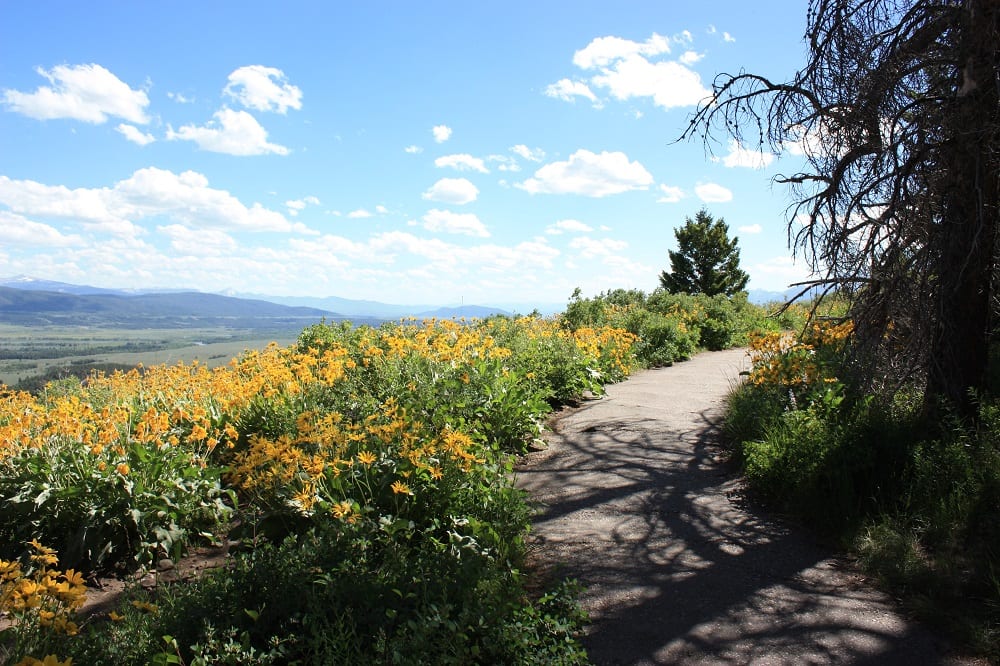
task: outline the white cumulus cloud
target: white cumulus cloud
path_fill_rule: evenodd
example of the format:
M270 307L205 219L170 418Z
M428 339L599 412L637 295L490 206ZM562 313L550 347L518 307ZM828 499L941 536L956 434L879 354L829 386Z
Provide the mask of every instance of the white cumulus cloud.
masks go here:
M732 139L729 144L729 153L721 159L723 163L726 167L742 167L760 169L765 167L771 164L776 157L773 153L751 150L744 147L736 140Z
M485 165L483 160L468 154L454 154L440 157L435 160L435 166L441 168L450 167L460 171L467 171L465 170L477 171L485 174L490 172Z
M571 102L575 101L576 97L582 97L589 100L596 107L600 106L599 100L586 83L579 81L573 81L567 78L564 78L553 84L548 85L545 90L545 94L549 97Z
M590 259L602 257L604 258L612 256L628 247L628 243L624 241L609 239L594 239L586 236L582 236L573 239L570 243L571 248L577 250L582 258L586 259Z
M361 219L373 217L373 213L365 209L357 209L346 214L349 219Z
M155 137L149 133L145 133L132 125L121 123L116 127L116 131L122 134L128 140L141 146L144 146L155 141Z
M284 146L267 142L267 132L252 115L245 111L237 111L227 108L222 108L213 115L214 119L203 126L189 125L183 126L176 131L168 127L167 140L186 140L195 142L200 148L207 151L242 156L270 154L287 155L290 151Z
M760 288L780 290L785 288L790 284L806 280L813 276L804 263L796 263L792 257L785 255L775 257L752 265L746 269L751 274L751 280L755 287Z
M487 157L488 161L497 164L497 170L504 172L515 172L520 171L520 166L516 159L507 155L494 154Z
M423 149L416 145L409 145L404 148L404 152L411 154L416 154L421 153Z
M721 203L731 201L733 197L732 192L726 188L716 183L698 184L695 188L695 193L703 202L710 203Z
M97 64L60 65L47 70L40 67L35 70L50 82L51 86L40 86L33 94L10 89L3 90L3 103L12 111L37 119L73 119L96 124L104 123L112 116L138 124L145 124L150 122L145 110L149 103L148 95L142 90L134 90L108 70Z
M129 219L165 215L190 226L251 231L264 231L287 232L295 228L281 213L268 209L257 203L247 207L228 191L211 188L207 177L194 171L186 171L179 174L153 167L137 170L129 179L116 183L112 198L113 208Z
M545 151L539 148L532 149L522 143L509 148L512 152L526 160L534 162L541 162L546 156Z
M131 225L112 204L112 191L106 188L83 188L71 189L62 185L48 185L30 180L16 180L0 175L0 202L10 208L13 212L31 216L44 217L75 218L85 223L100 224L121 228Z
M462 205L475 201L478 196L479 191L473 183L464 178L442 178L435 183L421 196L425 199L438 202Z
M453 132L451 128L445 125L437 125L431 129L435 142L440 143L446 142L451 136Z
M297 216L299 212L305 209L309 205L319 205L320 201L317 197L311 195L298 199L285 201L285 205L288 209L289 214L293 216Z
M579 50L574 54L573 61L575 65L583 69L589 69L608 66L618 60L636 55L647 56L656 56L662 54L670 53L669 39L654 32L649 39L641 43L614 36L607 36L593 39L584 49Z
M657 203L677 203L686 195L681 187L671 186L664 184L660 184L659 189L662 193L661 197L657 199Z
M301 109L302 91L297 87L287 82L285 75L280 69L258 65L251 65L238 68L229 75L224 93L244 106L260 111L275 111L284 115L289 108Z
M546 227L546 233L552 235L558 235L564 232L577 233L588 233L594 230L593 228L580 221L573 219L564 219Z
M685 65L691 65L696 63L703 59L704 54L691 50L688 50L683 53L679 59L680 62Z
M624 152L605 152L596 154L583 148L573 153L567 161L552 162L539 168L532 177L515 186L534 194L540 193L553 194L575 194L598 198L634 190L646 189L653 183L653 176L637 161L630 161Z
M179 224L157 226L157 231L169 237L171 249L184 256L204 257L209 256L218 256L231 253L237 250L237 243L230 235L223 231L214 229L195 229Z
M490 235L485 226L474 213L456 213L446 210L432 209L425 214L422 219L424 228L431 231L461 234L479 237L489 237Z
M268 209L257 203L247 206L228 191L210 187L208 178L192 170L179 173L153 167L136 170L129 178L115 183L113 187L71 189L61 185L48 185L28 180L14 180L0 175L0 202L18 214L36 217L53 217L69 219L89 229L130 237L142 232L135 224L147 218L167 218L169 223L178 223L192 228L248 231L253 232L288 232L313 233L306 226L289 222L281 213Z
M760 224L753 224L739 227L738 231L745 234L759 234L764 230Z
M64 234L54 227L46 224L36 222L9 211L0 211L0 245L22 245L32 247L68 247L82 244L82 239L76 235L68 235Z
M617 99L647 98L660 107L666 109L695 105L712 93L702 84L699 74L689 67L700 59L701 55L687 47L693 39L689 32L685 31L671 39L655 33L643 43L615 36L598 37L573 55L573 63L579 68L590 73L587 82L564 79L546 88L547 95L570 101L577 96L585 96L597 105L597 96L593 90L605 90ZM671 52L671 41L685 49L679 58L672 60L667 58Z
M602 68L601 73L593 77L592 82L596 87L605 88L618 100L627 100L633 98L650 98L656 105L666 109L695 105L711 94L702 83L699 75L680 62L670 61L652 62L640 56L632 56L615 62L613 66Z

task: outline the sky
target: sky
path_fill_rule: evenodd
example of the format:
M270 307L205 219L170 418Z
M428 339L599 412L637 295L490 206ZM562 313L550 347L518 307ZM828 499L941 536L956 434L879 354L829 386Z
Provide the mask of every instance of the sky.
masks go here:
M798 0L603 2L579 1L385 2L18 2L0 0L0 278L21 275L110 288L176 288L228 293L367 299L400 304L458 304L565 303L577 286L587 297L614 288L654 290L676 244L673 231L703 208L727 222L753 289L776 291L809 275L787 246L789 191L772 178L795 169L797 154L767 155L724 138L709 150L699 141L676 141L718 73L744 70L785 81L804 63L805 3Z

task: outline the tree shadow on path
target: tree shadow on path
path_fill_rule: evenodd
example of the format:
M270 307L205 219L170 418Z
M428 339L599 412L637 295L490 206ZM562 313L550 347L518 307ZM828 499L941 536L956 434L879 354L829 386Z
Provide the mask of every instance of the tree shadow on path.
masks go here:
M530 457L518 470L518 483L537 504L531 541L536 561L558 563L560 574L578 579L586 588L580 600L593 619L584 644L597 664L701 663L837 663L920 664L946 663L941 642L898 616L887 599L844 570L823 548L779 521L739 504L738 482L730 468L719 460L718 404L697 411L664 395L654 399L640 386L640 394L622 389L559 418L548 450Z

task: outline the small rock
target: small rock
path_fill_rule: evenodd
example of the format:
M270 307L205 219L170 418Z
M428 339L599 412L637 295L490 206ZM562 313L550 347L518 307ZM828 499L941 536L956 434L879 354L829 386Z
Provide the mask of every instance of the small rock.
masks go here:
M175 566L173 561L168 558L164 558L157 561L157 569L160 571L166 571L174 569Z
M527 449L531 452L539 452L548 449L548 443L541 439L537 438L531 441L528 445Z

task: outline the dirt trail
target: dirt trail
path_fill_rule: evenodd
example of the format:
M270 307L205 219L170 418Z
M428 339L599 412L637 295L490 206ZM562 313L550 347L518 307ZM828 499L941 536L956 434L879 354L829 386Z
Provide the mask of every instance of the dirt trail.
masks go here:
M702 354L673 367L640 372L626 382L609 387L607 396L556 416L547 450L531 454L518 469L518 486L528 490L538 508L530 544L536 562L556 563L558 574L575 577L587 587L580 598L592 621L584 642L596 664L921 664L964 663L945 656L945 644L900 616L887 597L868 586L846 566L803 533L739 501L739 479L721 462L717 442L722 400L747 362L742 349Z

